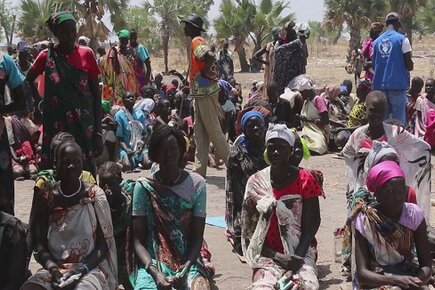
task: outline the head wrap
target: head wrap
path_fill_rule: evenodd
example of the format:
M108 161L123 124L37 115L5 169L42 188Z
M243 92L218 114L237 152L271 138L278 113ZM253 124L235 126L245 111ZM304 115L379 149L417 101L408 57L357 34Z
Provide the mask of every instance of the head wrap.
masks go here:
M310 26L306 23L302 22L298 22L293 28L297 33L299 36L303 36L308 37L308 35L310 32Z
M313 79L308 75L299 75L291 80L288 86L292 91L297 91L301 92L302 91L311 90L315 89L315 83Z
M111 107L110 102L106 100L102 100L101 102L102 108L104 113L110 113L112 108Z
M155 101L149 98L146 98L141 100L134 105L134 109L138 109L144 112L146 116L150 114L153 110L155 106Z
M367 178L367 187L370 192L376 193L385 183L394 178L398 177L405 178L405 176L402 170L399 165L395 162L391 161L384 161L372 167L369 172Z
M263 88L264 84L264 82L262 81L260 81L255 84L257 85L255 85L257 90L261 90Z
M294 146L295 140L295 136L293 132L284 124L276 124L270 123L268 129L266 133L266 137L265 139L266 143L271 139L277 138L285 141L292 147Z
M220 89L224 90L226 97L229 98L231 97L231 91L233 88L230 83L224 80L219 80L219 83Z
M326 88L326 92L328 96L329 100L334 99L340 95L341 91L340 87L332 85L333 86L327 86Z
M53 13L48 19L45 23L51 32L54 33L58 26L63 22L69 20L73 20L75 23L76 21L73 14L70 12L66 11L62 11L62 12Z
M129 30L125 29L123 29L118 32L117 33L118 38L128 38L130 37L130 33Z
M164 90L167 94L167 92L172 90L175 91L177 90L177 87L176 86L172 84L169 84L164 86Z
M248 112L244 113L241 120L242 131L243 130L244 132L246 124L250 118L256 117L261 120L264 125L265 121L262 113L258 111L253 110Z
M78 39L78 41L83 40L86 44L87 46L89 44L90 40L91 39L85 36L80 36Z
M372 86L372 84L371 80L364 77L362 78L360 78L358 82L358 86L357 89L358 89L364 93L368 94L371 90Z
M381 160L385 155L390 154L394 154L398 156L397 152L391 145L386 142L380 142L375 140L373 143L372 147L369 152L369 153L366 158L365 163L365 171L367 172Z

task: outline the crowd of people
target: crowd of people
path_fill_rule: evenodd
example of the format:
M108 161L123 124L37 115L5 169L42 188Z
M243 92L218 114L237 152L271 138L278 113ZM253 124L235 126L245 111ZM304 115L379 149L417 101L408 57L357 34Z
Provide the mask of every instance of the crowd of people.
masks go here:
M226 235L236 254L252 268L252 283L249 289L319 289L316 264L318 254L316 235L321 222L320 197L325 197L322 171L300 167L301 160L331 152L345 160L348 220L343 221L343 274L349 275L355 289L388 289L392 287L424 289L432 277L431 253L435 248L428 240L430 229L431 146L435 146L435 80L416 77L410 82L409 73L413 68L411 43L400 31L400 16L394 12L387 14L385 24L373 23L370 29L370 38L353 53L355 80L320 87L306 72L310 29L307 24L290 22L272 31L273 40L252 57L264 65L264 80L254 82L246 96L234 77L234 65L227 41L219 52L203 38L203 20L194 13L182 20L189 53L188 76L173 70L165 75L152 73L150 55L146 47L138 42L138 32L124 28L117 33L118 43L107 50L100 46L94 54L86 37L77 37L76 19L70 12L57 12L45 22L57 42L19 48L18 60L0 52L0 254L1 260L0 289L116 289L120 284L126 289L209 289L215 271L204 235L207 195L207 167L226 165ZM25 224L14 217L14 180L35 179L29 223ZM122 174L150 169L150 174L135 180L124 179ZM42 268L29 274L28 264L32 254ZM187 162L195 162L194 171L186 170Z

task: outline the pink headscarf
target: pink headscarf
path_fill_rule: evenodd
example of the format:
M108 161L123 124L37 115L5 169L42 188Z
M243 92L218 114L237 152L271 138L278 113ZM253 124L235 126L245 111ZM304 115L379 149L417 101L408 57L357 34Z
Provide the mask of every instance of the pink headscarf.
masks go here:
M404 173L400 167L396 162L392 161L384 161L379 163L371 168L368 174L366 184L367 182L367 187L369 191L375 193L383 185L388 181L394 178L399 177L405 178Z

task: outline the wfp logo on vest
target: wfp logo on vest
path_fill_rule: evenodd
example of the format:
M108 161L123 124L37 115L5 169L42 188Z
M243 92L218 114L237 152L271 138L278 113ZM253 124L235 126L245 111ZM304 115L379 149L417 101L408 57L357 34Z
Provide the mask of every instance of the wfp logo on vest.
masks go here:
M382 57L389 57L390 54L392 50L392 43L389 38L382 40L379 46L379 52L380 52Z

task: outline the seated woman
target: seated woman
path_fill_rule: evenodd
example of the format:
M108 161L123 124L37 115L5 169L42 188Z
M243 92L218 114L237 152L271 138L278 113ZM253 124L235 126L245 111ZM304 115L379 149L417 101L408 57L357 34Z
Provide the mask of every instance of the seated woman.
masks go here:
M299 91L305 101L301 112L300 119L302 126L302 131L308 142L308 146L309 150L317 154L322 155L326 153L328 149L329 138L330 134L330 122L328 114L328 111L325 100L320 95L316 95L313 80L308 76L300 76L291 81L291 89Z
M18 116L10 116L5 118L5 124L11 150L12 156L12 161L14 177L17 180L21 180L28 179L33 176L37 173L35 148L32 143L32 139L30 133L25 126Z
M21 222L21 221L1 210L0 211L0 289L5 290L18 290L26 278L27 263L26 248L26 227Z
M132 260L130 279L135 289L171 289L171 287L178 289L209 289L208 274L205 270L200 254L203 241L206 211L206 182L200 175L180 169L179 164L184 155L186 148L185 140L182 133L176 129L167 125L162 124L155 127L150 139L149 154L151 159L159 164L159 169L151 178L141 179L136 182L133 195L132 215L134 256Z
M375 140L365 160L364 168L365 172L369 172L371 168L380 163L386 161L393 161L400 165L399 162L399 156L396 150L392 146L385 142L380 142ZM350 225L346 223L342 249L342 256L343 266L341 270L343 274L350 274L352 249L352 233ZM363 200L366 204L370 205L377 202L376 200L372 195L365 187L362 187L354 193L348 204L348 212L352 212L357 201ZM416 194L414 189L410 186L406 186L407 197L406 202L414 204L417 204Z
M348 116L347 127L343 128L337 128L334 130L335 135L334 137L335 143L339 148L343 148L349 139L350 135L359 127L367 123L366 110L366 106L365 104L367 95L370 93L372 85L371 81L369 79L361 78L358 83L356 91L357 97L358 98L356 102L353 106Z
M83 154L79 145L74 142L64 142L57 148L55 156L56 171L59 181L50 180L43 189L34 192L37 200L32 206L32 210L38 218L32 221L30 230L34 235L34 245L31 249L35 254L35 258L43 267L34 274L23 286L22 290L41 289L56 289L68 286L68 289L79 289L112 290L117 289L117 270L116 251L109 205L103 190L96 186L80 180L83 168Z
M243 199L245 191L246 183L251 175L263 169L267 166L263 154L265 147L264 143L265 123L263 115L258 111L249 111L243 115L241 121L244 138L239 142L231 147L227 170L226 201L226 212L225 217L227 228L226 232L238 255L243 255L241 245L241 227L240 223Z
M351 216L352 226L355 237L355 251L356 273L354 277L354 287L358 288L383 289L387 286L397 286L403 289L429 289L427 285L432 273L429 246L426 233L427 229L424 213L417 205L406 203L407 193L404 173L396 162L390 161L385 161L374 166L369 172L367 179L367 186L370 192L374 193L377 203L373 205L367 205L361 200L357 202ZM414 264L412 253L415 246L418 258L418 264Z
M368 124L360 127L353 132L343 150L345 164L347 187L347 197L350 202L355 192L365 185L365 179L367 172L364 165L366 158L372 147L375 140L387 142L398 154L400 164L405 174L408 185L416 190L418 204L424 211L427 219L429 219L430 199L430 181L430 169L431 165L430 146L425 142L417 137L413 136L402 127L383 122L387 103L386 95L379 91L373 91L367 95L366 102Z
M289 165L290 160L295 142L295 135L283 124L270 124L266 135L267 155L272 165L252 175L247 183L242 212L242 246L248 265L253 268L253 283L250 289L281 289L282 285L290 285L288 289L319 289L316 267L316 259L315 236L320 224L320 212L318 198L322 193L320 187L313 176L306 170Z

